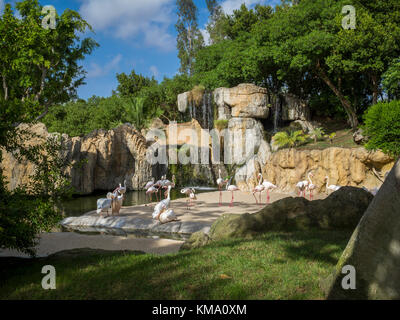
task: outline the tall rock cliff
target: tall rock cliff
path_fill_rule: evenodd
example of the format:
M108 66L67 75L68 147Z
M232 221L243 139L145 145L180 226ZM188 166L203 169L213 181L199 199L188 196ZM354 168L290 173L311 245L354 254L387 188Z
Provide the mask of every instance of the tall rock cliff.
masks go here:
M73 137L63 134L62 139L65 151L62 156L73 165L68 171L72 180L72 185L78 193L89 194L96 190L112 190L126 179L128 189L133 190L141 189L146 182L151 178L152 168L146 159L146 139L128 123L111 130L96 130L83 137ZM10 191L29 181L29 176L33 174L35 167L32 163L26 162L20 163L9 153L3 153L2 167ZM34 145L40 143L50 136L44 124L38 123L29 129L39 137L30 141L29 144Z

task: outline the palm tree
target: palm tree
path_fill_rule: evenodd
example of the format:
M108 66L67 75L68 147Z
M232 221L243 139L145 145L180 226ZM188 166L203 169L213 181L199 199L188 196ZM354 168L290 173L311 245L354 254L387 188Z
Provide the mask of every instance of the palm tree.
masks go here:
M323 128L321 127L317 128L316 128L312 130L311 129L310 135L314 140L315 144L319 139L320 141L322 138L325 134L325 132Z
M141 130L144 126L145 122L145 118L143 113L144 105L144 100L146 100L142 97L135 97L137 98L133 98L127 99L126 103L124 104L128 121L133 124L135 125L136 129Z
M276 133L273 137L274 144L281 148L288 146L292 148L298 145L299 142L303 142L306 141L307 137L302 130L297 130L299 131L292 131L288 133L288 132L284 131Z

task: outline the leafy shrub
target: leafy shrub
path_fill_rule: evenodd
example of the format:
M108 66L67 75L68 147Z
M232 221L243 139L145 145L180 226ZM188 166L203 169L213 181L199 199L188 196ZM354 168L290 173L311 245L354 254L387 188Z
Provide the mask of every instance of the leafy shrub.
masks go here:
M214 123L214 127L218 130L222 130L227 128L228 126L228 124L229 120L225 120L221 119L219 120L215 120Z
M314 142L316 142L320 140L324 137L325 133L324 129L321 127L320 127L313 129L310 133L311 138L315 139L314 140Z
M379 149L388 154L395 156L400 155L400 100L395 100L388 103L379 103L369 108L364 115L364 120L365 124L364 128L366 133L369 137L369 139L365 146L368 150L374 150Z
M294 131L288 132L284 131L276 133L273 137L274 144L280 148L288 147L292 148L296 146L300 143L304 142L307 140L308 136L304 134L304 132L300 130L296 131Z
M13 153L18 160L30 160L35 164L36 168L34 173L31 177L32 182L28 185L22 186L11 192L6 189L3 180L3 176L0 168L0 247L14 249L33 255L35 254L35 247L38 241L38 235L43 232L49 232L59 221L62 217L60 212L55 209L57 201L71 195L73 191L70 185L70 178L64 173L66 168L71 165L60 156L63 152L62 145L58 136L51 138L42 145L25 148L22 144L17 152Z

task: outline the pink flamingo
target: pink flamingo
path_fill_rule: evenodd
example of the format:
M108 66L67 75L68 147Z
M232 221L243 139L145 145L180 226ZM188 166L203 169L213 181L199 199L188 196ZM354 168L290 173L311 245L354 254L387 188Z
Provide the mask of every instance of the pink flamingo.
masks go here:
M163 183L165 176L162 176L160 180L156 181L153 186L159 189L158 190L160 193L161 188L163 185ZM158 196L156 195L157 196L157 200L158 200ZM160 198L161 200L161 196L160 194Z
M277 188L277 186L272 183L268 181L265 181L261 184L263 185L265 190L266 190L266 203L267 205L270 201L270 197L269 192L272 190Z
M217 183L219 190L219 206L223 205L222 204L222 188L227 182L227 180L222 179L221 176L221 169L219 169L219 178L217 179Z
M316 188L316 185L312 183L311 177L314 177L313 173L310 172L308 177L309 181L309 183L307 187L307 188L309 192L310 201L314 200L313 199L313 192Z
M156 193L156 198L158 202L158 198L157 196L159 188L156 188L154 185L152 186L151 187L147 189L146 194L148 197L149 195L149 201L151 204L152 200L152 194ZM147 207L147 204L146 205Z
M167 180L163 180L162 187L163 189L167 189L170 185L173 188L175 188L175 181L176 183L175 175L173 175L172 178L172 182L166 179ZM166 198L166 194L165 192L165 196Z
M151 181L147 182L147 183L144 188L145 189L147 190L155 184L155 179L156 178L152 177Z
M260 172L258 176L260 177L259 183L252 191L252 193L255 199L257 204L261 204L261 196L262 190L263 192L265 188L263 184L262 183L262 175ZM259 194L259 199L260 201L258 202L256 197L255 194L257 191Z
M308 188L309 182L308 180L304 180L299 182L296 184L296 186L299 190L298 195L300 196L304 196L305 198L306 189ZM309 174L310 176L310 173Z
M237 186L233 185L230 184L230 183L232 179L232 177L227 184L226 189L226 190L231 192L232 194L232 198L229 206L232 207L233 207L234 195L234 191L238 191L240 189Z
M195 194L195 190L196 189L187 187L187 188L182 189L181 192L182 194L186 194L187 195L189 199L185 201L187 202L187 209L191 209L189 208L191 205L192 201L197 200L197 198Z

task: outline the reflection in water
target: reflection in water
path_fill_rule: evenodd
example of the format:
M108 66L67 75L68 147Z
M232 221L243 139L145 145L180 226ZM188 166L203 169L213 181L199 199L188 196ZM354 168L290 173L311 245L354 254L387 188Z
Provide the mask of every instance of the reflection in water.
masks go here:
M94 195L78 197L68 200L64 201L60 203L59 208L63 213L63 217L79 216L96 209L97 203L97 199L106 197L106 192ZM131 191L126 193L124 199L123 206L128 206L141 205L147 203L148 200L146 196L145 191ZM186 196L180 193L180 188L176 189L171 189L171 199L173 200L181 198ZM215 189L211 188L201 187L195 187L197 193L208 192ZM155 195L153 195L153 201L155 201Z

